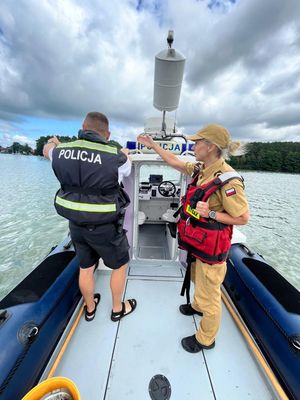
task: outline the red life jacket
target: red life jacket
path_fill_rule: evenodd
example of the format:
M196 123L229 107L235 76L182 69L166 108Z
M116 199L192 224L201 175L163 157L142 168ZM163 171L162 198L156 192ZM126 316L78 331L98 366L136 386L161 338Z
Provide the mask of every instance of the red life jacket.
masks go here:
M208 218L201 217L195 208L198 201L207 201L210 196L228 182L233 179L240 179L243 183L243 179L237 172L233 171L224 173L207 183L197 187L198 173L189 185L186 193L182 200L182 204L178 226L178 242L179 248L186 250L195 257L209 264L216 264L224 262L228 255L231 245L233 226L224 224Z

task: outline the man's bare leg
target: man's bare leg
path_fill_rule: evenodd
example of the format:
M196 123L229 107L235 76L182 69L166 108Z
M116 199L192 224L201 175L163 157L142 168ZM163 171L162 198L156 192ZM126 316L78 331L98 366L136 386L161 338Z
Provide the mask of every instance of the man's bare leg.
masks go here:
M127 267L128 264L125 264L118 269L112 271L111 276L110 285L112 296L113 312L117 312L121 311L122 307L122 298L125 286ZM125 304L126 308L126 312L130 311L131 306L127 301Z
M93 274L94 274L95 265L92 266L88 268L80 268L79 279L79 287L85 302L87 309L88 313L93 311L95 307L94 294L94 278Z

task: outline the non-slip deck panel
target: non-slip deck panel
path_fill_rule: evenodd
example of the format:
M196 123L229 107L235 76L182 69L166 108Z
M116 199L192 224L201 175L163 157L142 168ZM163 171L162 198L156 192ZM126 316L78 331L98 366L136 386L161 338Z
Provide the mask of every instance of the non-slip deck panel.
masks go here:
M101 299L95 319L91 322L86 322L83 316L80 320L78 325L63 357L58 367L55 372L55 376L64 376L69 378L75 382L80 392L82 400L100 400L105 399L106 386L118 327L118 323L115 323L110 320L111 306L111 296L109 286L110 274L97 271L95 274L96 282L96 292L101 292Z
M149 398L148 387L150 381L153 376L159 374L165 375L171 384L172 394L171 398L179 400L194 400L200 398L207 400L214 399L212 389L206 369L202 353L195 356L185 352L180 343L181 339L186 336L194 333L195 329L193 318L188 318L179 313L178 308L182 301L179 293L181 286L181 282L172 281L128 280L126 292L126 298L137 298L137 310L121 322L113 358L105 400L145 400Z
M149 259L164 260L170 259L170 254L167 241L166 234L166 225L164 224L151 225L151 224L140 225L139 228L138 251L137 254L139 258Z
M182 278L183 274L181 268L180 263L175 261L163 262L147 260L132 260L129 264L129 276L136 277L155 277L160 278L164 277L177 278Z
M266 399L276 399L270 393L269 389L264 380L263 376L256 363L255 358L239 330L232 319L224 304L222 304L223 311L220 329L217 336L215 349L204 351L204 355L214 391L217 400L230 400L253 399L257 400ZM198 326L200 322L201 318L197 316L194 316Z
M141 247L142 246L139 247L138 256L139 258L148 259L155 259L159 260L163 259L163 260L167 259L166 250L164 247L154 246L145 246Z
M179 293L183 278L166 277L162 278L153 276L157 267L148 265L148 271L153 277L134 276L127 279L125 298L136 298L137 306L135 312L115 324L110 320L111 298L109 287L109 273L101 271L96 272L96 291L100 291L102 296L95 320L89 324L82 317L55 375L68 377L76 383L83 399L96 400L149 400L148 385L152 377L157 374L165 375L171 383L172 391L171 400L190 400L203 399L207 400L250 399L268 400L275 398L264 378L247 345L225 307L223 307L223 314L220 332L214 349L194 354L185 352L180 343L182 338L196 333L195 319L181 314L178 309L183 300ZM136 260L135 265L136 271L140 266Z

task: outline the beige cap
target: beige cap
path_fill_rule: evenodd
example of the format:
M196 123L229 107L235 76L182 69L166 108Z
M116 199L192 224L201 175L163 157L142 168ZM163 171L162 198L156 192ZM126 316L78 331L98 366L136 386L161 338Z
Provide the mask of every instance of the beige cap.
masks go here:
M231 141L230 133L227 129L220 125L214 124L210 124L203 128L193 135L187 137L188 140L195 141L202 139L205 139L212 143L217 145L219 148L223 149L228 148L229 145Z

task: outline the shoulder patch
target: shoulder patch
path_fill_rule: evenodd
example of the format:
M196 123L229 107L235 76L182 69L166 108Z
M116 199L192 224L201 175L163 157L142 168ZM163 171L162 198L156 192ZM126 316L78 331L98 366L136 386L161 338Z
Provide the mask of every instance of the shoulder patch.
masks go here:
M227 197L231 196L236 194L236 190L234 188L230 188L230 189L225 190L225 193Z

